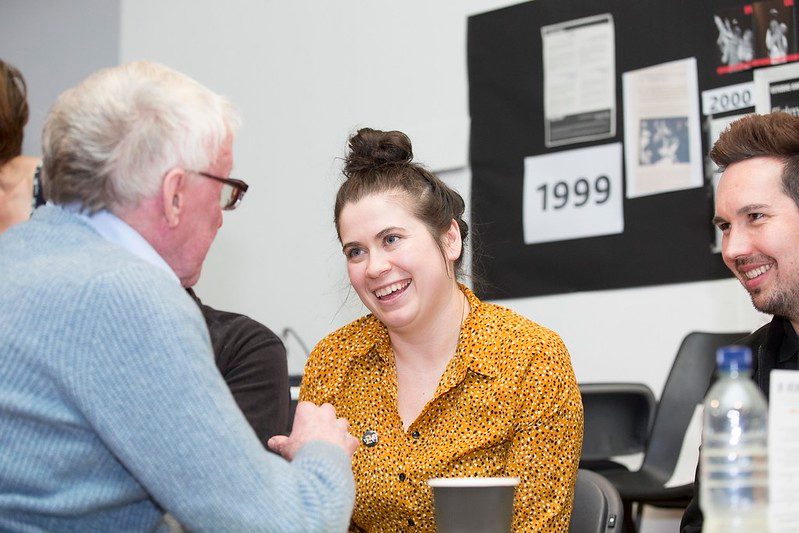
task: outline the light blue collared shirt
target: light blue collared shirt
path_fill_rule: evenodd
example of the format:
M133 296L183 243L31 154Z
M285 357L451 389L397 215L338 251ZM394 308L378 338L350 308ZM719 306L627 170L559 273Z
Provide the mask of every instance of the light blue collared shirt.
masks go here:
M124 221L107 210L102 210L92 215L82 214L79 203L70 203L61 207L73 213L83 219L101 236L106 240L128 251L143 260L165 271L180 284L180 280L172 269L147 241L135 230Z

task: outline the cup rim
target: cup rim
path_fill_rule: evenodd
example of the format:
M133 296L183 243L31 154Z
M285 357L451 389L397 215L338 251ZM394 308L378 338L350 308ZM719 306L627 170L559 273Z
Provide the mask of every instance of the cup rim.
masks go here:
M521 479L517 477L457 477L455 478L436 478L428 480L428 485L433 488L442 487L505 487L503 486L513 487L517 486Z

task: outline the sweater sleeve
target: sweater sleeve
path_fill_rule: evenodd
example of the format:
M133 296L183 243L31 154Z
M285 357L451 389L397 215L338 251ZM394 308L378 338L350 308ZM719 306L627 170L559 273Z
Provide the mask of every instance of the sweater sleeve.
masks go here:
M95 278L83 292L81 306L92 311L84 331L90 346L77 359L83 362L72 372L75 399L94 431L154 500L190 530L342 531L347 527L354 499L354 487L349 458L344 451L320 441L307 444L290 463L265 451L239 409L214 363L205 324L196 306L174 282L164 277L154 281L151 269L136 265Z

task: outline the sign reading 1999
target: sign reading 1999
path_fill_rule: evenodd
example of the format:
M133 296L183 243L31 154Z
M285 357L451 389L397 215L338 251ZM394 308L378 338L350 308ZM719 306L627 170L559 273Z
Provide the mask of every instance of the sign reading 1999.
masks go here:
M526 244L533 244L621 233L624 229L622 183L622 151L620 142L607 145L559 152L525 158L523 213L524 239Z
M610 179L604 175L600 175L593 180L593 184L586 178L580 177L572 184L565 181L559 181L553 184L545 183L535 189L541 193L542 210L553 209L561 209L570 205L570 197L572 206L577 207L584 206L593 200L597 205L607 202L610 196Z

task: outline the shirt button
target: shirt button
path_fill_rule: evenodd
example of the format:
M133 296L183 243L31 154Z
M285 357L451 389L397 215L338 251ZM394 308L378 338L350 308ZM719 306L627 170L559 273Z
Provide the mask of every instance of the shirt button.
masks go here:
M403 473L400 473L398 477L400 481L405 481L406 477L407 476Z
M415 524L414 520L412 518L408 518L407 522L409 526L414 526Z
M414 430L411 435L414 439L418 439L420 437L420 433L418 430Z

